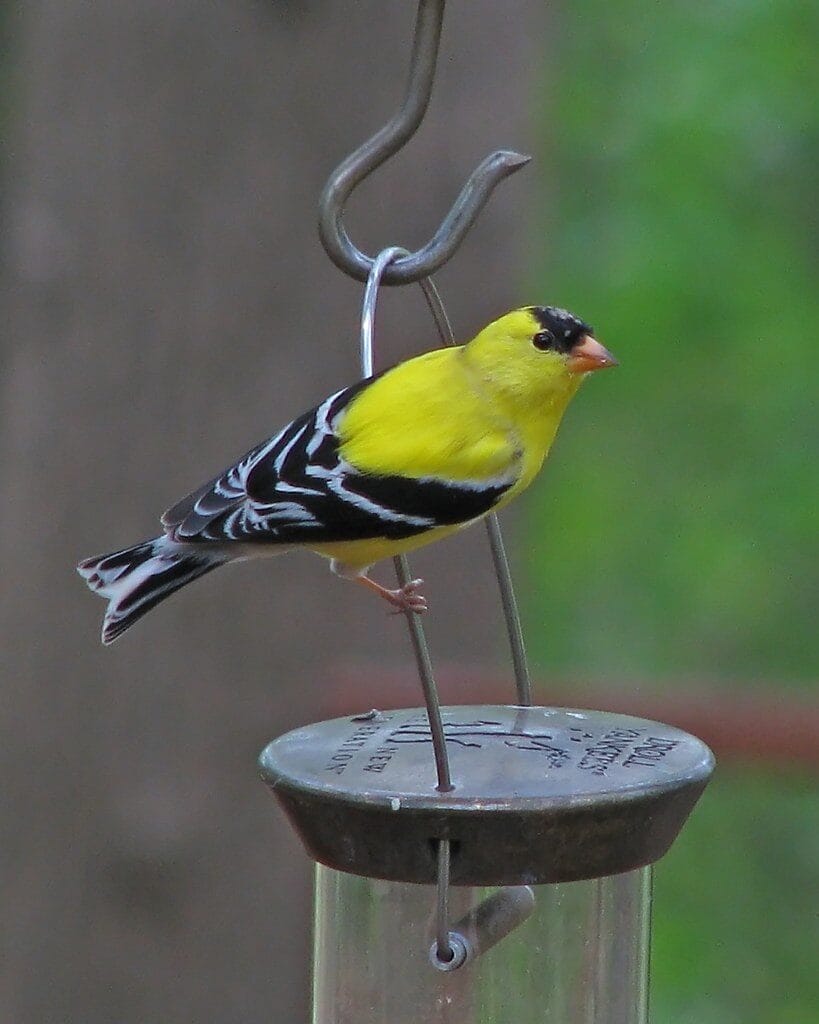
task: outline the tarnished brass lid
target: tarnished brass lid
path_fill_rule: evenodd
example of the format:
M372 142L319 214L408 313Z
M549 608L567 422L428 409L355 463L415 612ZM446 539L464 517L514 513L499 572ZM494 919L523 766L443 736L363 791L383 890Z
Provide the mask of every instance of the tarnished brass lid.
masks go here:
M317 723L293 731L272 742L260 755L261 776L273 789L313 858L336 869L371 877L430 884L435 882L437 839L452 841L451 883L463 885L501 885L555 883L603 876L636 868L660 859L674 840L713 771L713 754L699 739L672 727L630 716L586 710L497 706L457 706L442 709L454 790L438 793L427 716L423 709L404 709Z

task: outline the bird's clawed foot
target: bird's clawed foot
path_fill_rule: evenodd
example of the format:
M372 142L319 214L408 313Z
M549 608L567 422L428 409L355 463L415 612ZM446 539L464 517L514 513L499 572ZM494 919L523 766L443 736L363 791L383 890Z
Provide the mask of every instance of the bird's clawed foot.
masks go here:
M395 589L390 589L382 586L367 576L359 576L358 581L372 589L393 606L392 614L410 613L421 614L428 610L428 604L426 598L418 592L424 581L420 579L413 579L403 586Z
M394 590L385 590L384 598L395 606L389 614L413 613L422 614L428 610L428 604L426 598L418 592L424 581L419 578L410 581L402 587Z

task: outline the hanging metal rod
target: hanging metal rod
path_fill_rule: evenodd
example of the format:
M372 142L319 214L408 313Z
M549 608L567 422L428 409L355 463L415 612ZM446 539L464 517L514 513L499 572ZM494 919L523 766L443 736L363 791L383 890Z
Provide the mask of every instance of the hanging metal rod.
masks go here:
M333 171L324 188L319 202L319 235L328 256L341 270L360 281L366 281L374 260L360 251L351 240L343 222L345 205L355 188L408 142L421 124L430 98L435 72L445 5L445 0L419 0L407 88L402 105L392 119L349 156ZM490 154L470 176L458 197L429 242L416 251L397 260L385 269L381 283L388 285L409 284L432 274L452 257L497 185L505 178L528 163L531 158L513 151L501 150Z
M453 788L445 734L440 707L440 703L424 629L418 615L408 610L405 615L427 710L438 781L438 792L450 792ZM373 344L375 313L381 279L386 269L392 261L404 255L408 251L399 247L388 247L377 256L368 277L363 299L360 338L360 348L362 373L365 378L373 375ZM393 559L399 585L406 586L412 579L406 555L398 555ZM425 280L421 284L427 294L426 286L432 283Z
M434 78L445 0L419 0L409 83L403 106L393 119L337 168L326 185L321 201L320 230L326 251L343 271L366 282L362 313L361 340L362 369L365 377L372 373L374 316L378 290L396 268L404 268L405 274L392 280L395 284L419 282L444 345L454 345L453 332L440 297L429 273L451 257L496 183L512 171L507 170L484 190L483 199L464 205L460 204L487 165L510 154L494 154L475 172L430 244L413 254L396 245L384 250L374 259L364 256L351 244L341 221L344 204L355 186L408 141L417 128L426 110ZM499 524L495 515L488 516L486 525L510 643L519 705L531 705L531 687L520 620ZM408 615L408 624L428 710L440 790L445 792L452 787L437 693L423 630L415 615ZM402 555L394 560L400 583L409 582L410 574L406 559ZM512 153L514 170L530 159ZM461 229L451 225L461 217ZM483 188L489 179L482 177ZM429 256L439 241L441 245Z

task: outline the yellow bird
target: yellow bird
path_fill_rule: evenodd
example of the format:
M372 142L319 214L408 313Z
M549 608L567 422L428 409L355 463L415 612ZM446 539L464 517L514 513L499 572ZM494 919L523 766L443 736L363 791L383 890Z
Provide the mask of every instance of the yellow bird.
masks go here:
M382 586L366 574L372 563L434 542L504 506L529 485L541 467L568 404L588 372L616 365L614 357L594 338L590 325L557 307L530 306L510 312L487 326L467 345L430 351L339 391L248 452L242 459L163 514L164 534L130 548L83 561L77 569L93 590L109 601L102 629L102 643L111 643L148 610L182 586L225 563L304 547L329 559L332 572L367 585L400 611L423 612L427 606L418 579L395 591Z

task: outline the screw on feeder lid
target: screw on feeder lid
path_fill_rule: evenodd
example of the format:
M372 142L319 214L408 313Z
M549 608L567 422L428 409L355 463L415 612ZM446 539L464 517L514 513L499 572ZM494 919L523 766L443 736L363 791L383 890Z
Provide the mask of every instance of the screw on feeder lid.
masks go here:
M297 729L272 742L260 756L261 773L284 807L312 858L333 868L369 877L430 884L436 881L437 840L450 839L452 885L512 885L554 883L605 876L653 863L669 849L713 771L714 757L702 741L676 728L624 715L586 710L497 706L459 706L442 709L454 790L438 793L426 712L409 709L327 721Z

